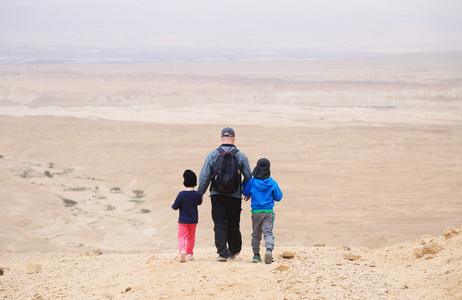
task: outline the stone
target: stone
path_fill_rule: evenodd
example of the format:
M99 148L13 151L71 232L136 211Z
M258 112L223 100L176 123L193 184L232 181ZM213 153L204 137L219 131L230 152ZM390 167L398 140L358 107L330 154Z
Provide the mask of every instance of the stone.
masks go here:
M443 248L442 246L435 242L431 242L431 243L418 247L414 249L414 255L416 258L420 258L428 254L435 254L442 250Z
M106 210L109 211L111 211L116 209L117 208L109 204L106 206Z
M125 292L127 292L131 290L132 288L131 287L127 287L125 290Z
M360 255L356 255L350 252L349 252L345 254L344 257L346 259L351 261L355 261L360 259L361 257Z
M285 251L282 253L282 257L284 258L288 258L290 259L295 257L296 252L294 251Z
M450 228L446 229L443 233L443 236L447 239L449 239L460 234L460 229L456 228Z
M92 252L93 255L101 255L104 253L99 249L94 249Z
M290 267L288 266L283 265L279 265L279 266L273 269L273 271L281 271L279 272L285 271L290 269Z
M31 274L38 273L41 271L42 267L42 265L38 264L28 263L26 266L26 268L27 274Z
M1 267L0 270L0 276L4 274L4 271Z
M435 254L444 249L441 245L436 242L432 242L432 243L423 246L423 253L426 254Z
M423 236L419 238L419 243L420 241L421 245L424 245L430 243L434 240L435 237L431 236L433 235L426 235L424 236Z
M150 256L145 263L145 264L149 264L157 258L154 256Z
M320 243L314 243L313 246L316 247L325 247L326 245L326 244L322 242Z

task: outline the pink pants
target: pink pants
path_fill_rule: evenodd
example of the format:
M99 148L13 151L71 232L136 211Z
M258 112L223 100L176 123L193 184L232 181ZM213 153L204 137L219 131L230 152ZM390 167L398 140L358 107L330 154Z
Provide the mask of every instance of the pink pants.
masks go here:
M196 228L197 224L192 224L178 223L178 240L179 252L185 251L187 255L189 255L187 254L193 255L193 251L195 243L195 236Z

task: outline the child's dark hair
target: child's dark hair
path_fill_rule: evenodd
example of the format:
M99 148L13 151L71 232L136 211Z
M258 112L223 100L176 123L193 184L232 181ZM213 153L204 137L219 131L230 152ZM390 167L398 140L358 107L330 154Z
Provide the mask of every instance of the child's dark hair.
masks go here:
M184 171L183 175L184 181L183 183L185 187L195 187L197 184L197 178L195 173L191 170L188 169Z

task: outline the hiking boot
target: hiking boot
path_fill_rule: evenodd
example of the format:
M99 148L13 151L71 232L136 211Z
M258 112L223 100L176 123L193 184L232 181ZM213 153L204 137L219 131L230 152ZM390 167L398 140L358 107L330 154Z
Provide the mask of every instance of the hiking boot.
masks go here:
M217 261L222 262L227 262L227 258L220 256L217 258Z
M265 264L271 264L273 260L272 255L272 251L269 249L268 248L265 254Z
M253 258L252 262L255 263L261 262L262 260L260 255L259 254L255 254L253 257Z
M189 262L194 260L193 255L189 254L186 256L186 261Z
M231 253L230 257L228 258L231 259L237 259L235 258L239 255L239 251L238 253Z
M180 254L180 262L186 262L186 252L184 251L183 250Z

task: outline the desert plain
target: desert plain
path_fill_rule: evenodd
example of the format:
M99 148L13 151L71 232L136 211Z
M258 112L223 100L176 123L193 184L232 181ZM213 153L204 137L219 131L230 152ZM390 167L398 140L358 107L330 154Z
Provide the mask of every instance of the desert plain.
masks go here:
M0 269L0 297L10 299L462 299L462 53L433 53L296 61L207 62L163 62L146 64L0 65ZM243 249L237 259L222 263L216 262L209 196L207 192L200 207L194 262L179 263L176 237L178 213L170 207L182 187L182 172L191 168L198 176L207 153L220 145L220 130L228 125L236 130L236 146L247 155L252 169L260 157L271 160L272 177L277 180L284 194L282 201L276 204L274 264L252 264L250 203L244 201L241 219Z

